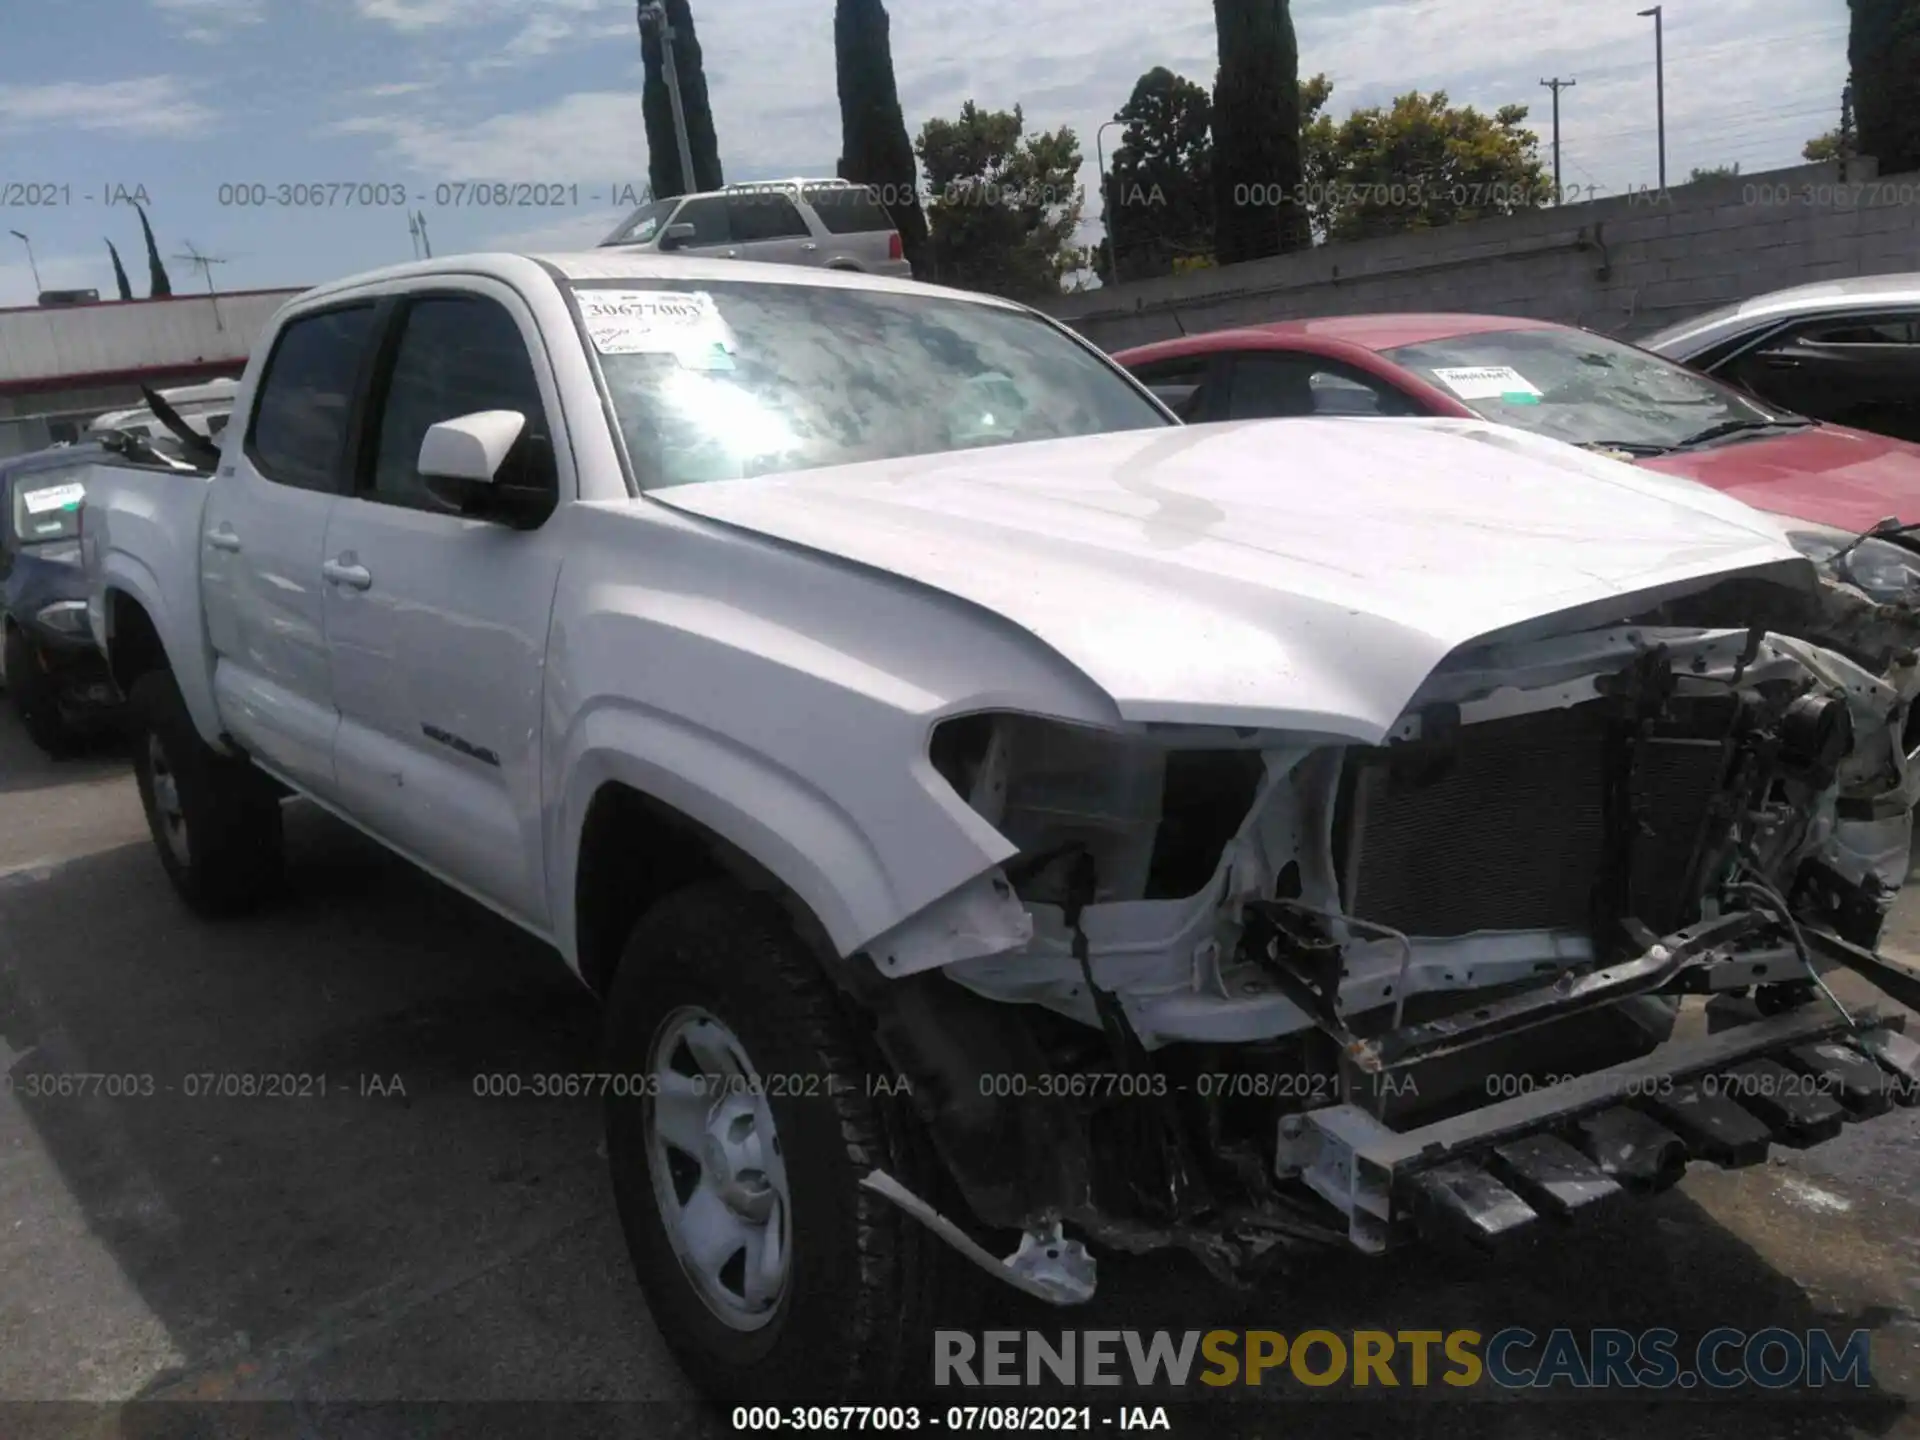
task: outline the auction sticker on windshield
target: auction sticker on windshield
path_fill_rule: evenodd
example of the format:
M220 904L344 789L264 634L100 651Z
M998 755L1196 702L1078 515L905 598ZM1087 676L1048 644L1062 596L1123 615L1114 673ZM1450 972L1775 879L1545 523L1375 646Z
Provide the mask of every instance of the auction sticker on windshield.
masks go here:
M1516 396L1539 397L1542 392L1515 369L1505 366L1436 368L1433 373L1463 400L1494 399Z
M691 368L731 369L732 337L710 294L703 292L583 290L576 291L590 339L599 353L606 355L673 354Z
M83 484L70 483L62 485L24 492L22 497L27 514L42 514L55 510L75 507L82 503L85 493Z

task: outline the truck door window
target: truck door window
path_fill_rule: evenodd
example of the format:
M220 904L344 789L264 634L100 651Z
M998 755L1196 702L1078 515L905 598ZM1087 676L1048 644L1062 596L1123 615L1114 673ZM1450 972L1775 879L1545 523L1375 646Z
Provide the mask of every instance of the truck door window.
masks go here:
M554 486L544 408L530 359L517 322L499 303L479 295L422 298L408 305L379 408L378 441L371 475L361 488L366 499L443 513L447 506L429 494L417 471L418 454L427 429L435 423L484 410L513 410L527 418L520 438L502 466L503 481L517 468L523 471L512 483Z
M260 474L273 482L310 490L331 491L338 487L358 372L375 313L372 304L362 304L295 319L280 332L263 374L245 449Z
M1186 423L1199 423L1205 415L1209 396L1206 385L1211 363L1211 355L1198 355L1179 359L1148 364L1135 368L1134 375L1148 386L1158 398Z
M1245 353L1234 357L1231 371L1229 410L1232 419L1275 418L1329 415L1388 416L1413 414L1413 405L1385 384L1339 362L1305 352L1267 351Z
M735 240L731 230L729 200L724 196L706 196L689 200L673 217L671 225L690 224L696 229L694 235L684 243L684 248L726 245Z

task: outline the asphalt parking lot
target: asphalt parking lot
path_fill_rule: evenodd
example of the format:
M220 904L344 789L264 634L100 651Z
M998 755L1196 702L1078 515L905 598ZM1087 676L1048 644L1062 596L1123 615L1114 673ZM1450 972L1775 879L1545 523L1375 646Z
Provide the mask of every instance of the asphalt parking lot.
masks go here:
M596 1008L550 955L517 931L305 806L288 817L293 894L271 914L209 928L177 905L150 850L130 774L111 751L55 765L0 714L0 1070L16 1082L0 1098L0 1402L0 1429L0 1434L172 1434L161 1401L228 1401L246 1434L560 1433L577 1413L579 1433L687 1433L707 1428L633 1285L601 1168L597 1102L478 1096L475 1077L595 1069ZM1482 1264L1429 1256L1334 1263L1254 1296L1221 1292L1182 1260L1106 1263L1092 1313L1039 1317L1057 1326L1332 1328L1670 1327L1691 1336L1720 1325L1873 1331L1873 1392L1758 1397L1721 1404L1614 1404L1566 1394L1514 1401L1425 1392L1404 1435L1709 1434L1838 1436L1901 1434L1920 1385L1920 1109L1851 1128L1833 1144L1735 1173L1704 1167L1599 1239L1573 1235L1520 1259ZM1354 1435L1386 1411L1361 1401L1291 1406L1269 1433ZM28 1095L22 1076L59 1073L155 1078L153 1094ZM221 1099L207 1077L245 1073L325 1077L325 1094ZM1892 948L1920 955L1920 892L1897 924ZM411 1401L504 1402L446 1413L395 1407ZM627 1401L613 1410L554 1407L559 1402Z

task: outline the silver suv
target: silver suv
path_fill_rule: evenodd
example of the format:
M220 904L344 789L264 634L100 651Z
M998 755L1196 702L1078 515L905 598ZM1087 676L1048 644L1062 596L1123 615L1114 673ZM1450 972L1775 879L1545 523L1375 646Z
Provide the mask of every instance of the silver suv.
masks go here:
M912 275L897 231L872 188L839 180L796 179L753 183L647 203L627 217L600 246L831 268L907 278Z

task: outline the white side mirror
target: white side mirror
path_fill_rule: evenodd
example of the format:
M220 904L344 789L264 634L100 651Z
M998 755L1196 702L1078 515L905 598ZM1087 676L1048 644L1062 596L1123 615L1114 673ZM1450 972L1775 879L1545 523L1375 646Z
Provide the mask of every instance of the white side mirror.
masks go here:
M526 424L523 414L505 409L471 413L431 425L423 437L416 466L422 478L453 480L492 485L505 458Z

